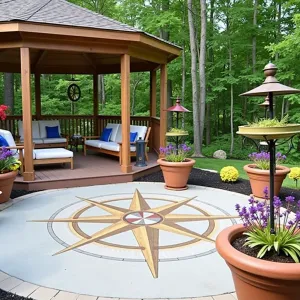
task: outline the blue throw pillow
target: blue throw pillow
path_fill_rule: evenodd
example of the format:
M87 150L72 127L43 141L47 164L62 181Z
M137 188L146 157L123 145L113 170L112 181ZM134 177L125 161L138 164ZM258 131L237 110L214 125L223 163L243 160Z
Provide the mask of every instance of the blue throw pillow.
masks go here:
M136 132L130 132L130 141L131 143L136 141L136 140L138 133Z
M60 138L59 130L58 126L52 126L54 127L47 126L45 127L46 129L47 138Z
M104 129L99 139L100 140L102 141L109 142L110 137L112 133L112 128L104 128Z
M4 137L0 135L0 147L9 147L9 145L7 141Z

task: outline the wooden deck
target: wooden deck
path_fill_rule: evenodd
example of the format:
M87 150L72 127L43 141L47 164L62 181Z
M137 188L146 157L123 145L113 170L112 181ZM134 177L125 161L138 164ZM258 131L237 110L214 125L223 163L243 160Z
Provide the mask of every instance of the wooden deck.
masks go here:
M85 186L115 183L130 182L139 177L159 170L159 167L156 161L157 159L157 155L153 153L149 153L149 160L146 167L138 167L134 166L135 162L133 159L132 163L133 167L133 172L128 174L121 173L118 158L95 153L91 153L86 156L84 156L82 152L76 152L74 158L74 168L72 171L69 164L58 164L39 166L35 166L35 181L28 182L24 182L22 177L18 175L14 183L14 189L23 190L40 190L62 188Z

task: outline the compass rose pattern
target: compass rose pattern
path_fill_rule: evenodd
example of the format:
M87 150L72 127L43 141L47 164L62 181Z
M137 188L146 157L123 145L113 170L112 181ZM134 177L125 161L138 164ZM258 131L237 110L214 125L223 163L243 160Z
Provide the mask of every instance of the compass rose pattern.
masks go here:
M160 215L155 213L149 212L138 211L138 212L131 213L125 216L124 219L126 221L131 224L140 225L152 225L161 222L163 219Z
M159 246L159 234L160 230L196 239L214 243L214 240L207 236L193 231L178 224L178 223L206 221L208 220L229 219L236 218L232 216L216 215L215 216L198 214L173 214L172 212L191 201L196 197L186 199L181 201L153 208L151 208L138 190L136 190L130 204L128 209L115 206L79 197L78 198L86 202L91 207L96 207L107 212L107 215L91 216L73 218L60 218L48 220L35 220L32 222L75 223L106 223L110 225L96 232L87 238L83 238L77 242L69 246L55 254L56 255L75 249L106 238L114 236L127 231L132 231L142 253L154 278L158 278Z

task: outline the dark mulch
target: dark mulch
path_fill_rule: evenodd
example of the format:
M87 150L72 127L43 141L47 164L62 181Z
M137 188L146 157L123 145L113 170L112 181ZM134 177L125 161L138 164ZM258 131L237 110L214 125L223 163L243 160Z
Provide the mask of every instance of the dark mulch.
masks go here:
M204 186L226 190L247 195L251 193L250 185L248 180L241 179L234 183L225 183L221 181L218 173L214 173L197 169L193 169L189 178L188 183L194 185ZM145 176L136 179L136 181L153 182L163 182L163 176L161 171ZM22 297L0 290L0 300L27 300L32 299ZM300 190L291 189L287 188L282 188L280 196L283 198L289 195L293 196L298 200L300 200ZM248 255L256 257L257 251L252 253L250 248L241 247L245 240L240 239L234 242L238 245L233 246L240 251ZM34 191L13 190L11 194L11 198L19 197L24 195L32 193ZM282 260L279 262L293 262L291 259L288 261L288 258L284 257L285 261ZM270 257L270 260L275 261L275 258ZM292 209L296 212L296 206Z
M188 184L203 186L221 189L243 194L246 195L251 195L251 189L250 185L249 180L240 179L235 183L226 183L221 181L219 173L215 173L198 169L193 169L188 180ZM163 176L161 171L145 176L139 178L135 181L156 182L163 182ZM292 195L298 200L300 200L300 190L298 189L282 188L279 196L283 201L286 196ZM295 212L297 209L296 204L291 210Z
M30 300L30 299L33 300L32 298L27 298L23 297L7 292L6 292L2 290L0 290L0 299L3 300Z
M251 248L244 245L246 238L247 237L243 236L239 238L237 238L234 242L233 240L232 246L239 251L245 254L256 258L260 248L258 247ZM287 257L284 253L280 255L279 255L274 251L270 251L265 254L264 259L265 260L274 262L287 263L295 263L291 257Z

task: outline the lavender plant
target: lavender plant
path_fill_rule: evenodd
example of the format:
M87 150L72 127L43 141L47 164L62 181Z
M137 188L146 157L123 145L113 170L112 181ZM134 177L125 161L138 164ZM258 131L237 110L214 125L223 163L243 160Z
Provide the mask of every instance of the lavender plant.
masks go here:
M0 174L6 173L10 171L14 171L18 169L21 165L21 162L15 157L13 155L12 151L11 151L5 147L1 147L3 148L0 148Z
M258 258L262 258L268 251L275 251L278 255L283 253L287 256L290 256L295 262L299 263L300 251L300 236L299 232L300 224L300 200L297 204L299 210L294 215L291 211L291 205L295 202L295 198L292 195L285 198L287 205L285 212L282 206L282 202L279 197L274 196L275 226L276 231L273 235L270 231L270 207L267 203L268 195L268 188L266 187L264 191L265 195L265 202L260 202L251 197L249 200L250 207L242 207L238 204L236 204L236 211L238 212L243 224L248 229L244 233L247 237L245 245L251 248L256 247L260 247L260 250L257 255Z
M270 166L270 154L271 153L262 151L262 152L257 153L257 152L250 153L248 157L258 166L256 167L262 170L269 170ZM286 158L286 156L281 154L279 151L276 155L276 164L282 163Z
M165 147L160 147L160 150L161 154L165 155L165 160L169 162L184 162L188 155L191 149L191 148L186 145L187 144L182 144L177 147L170 143L170 144Z

